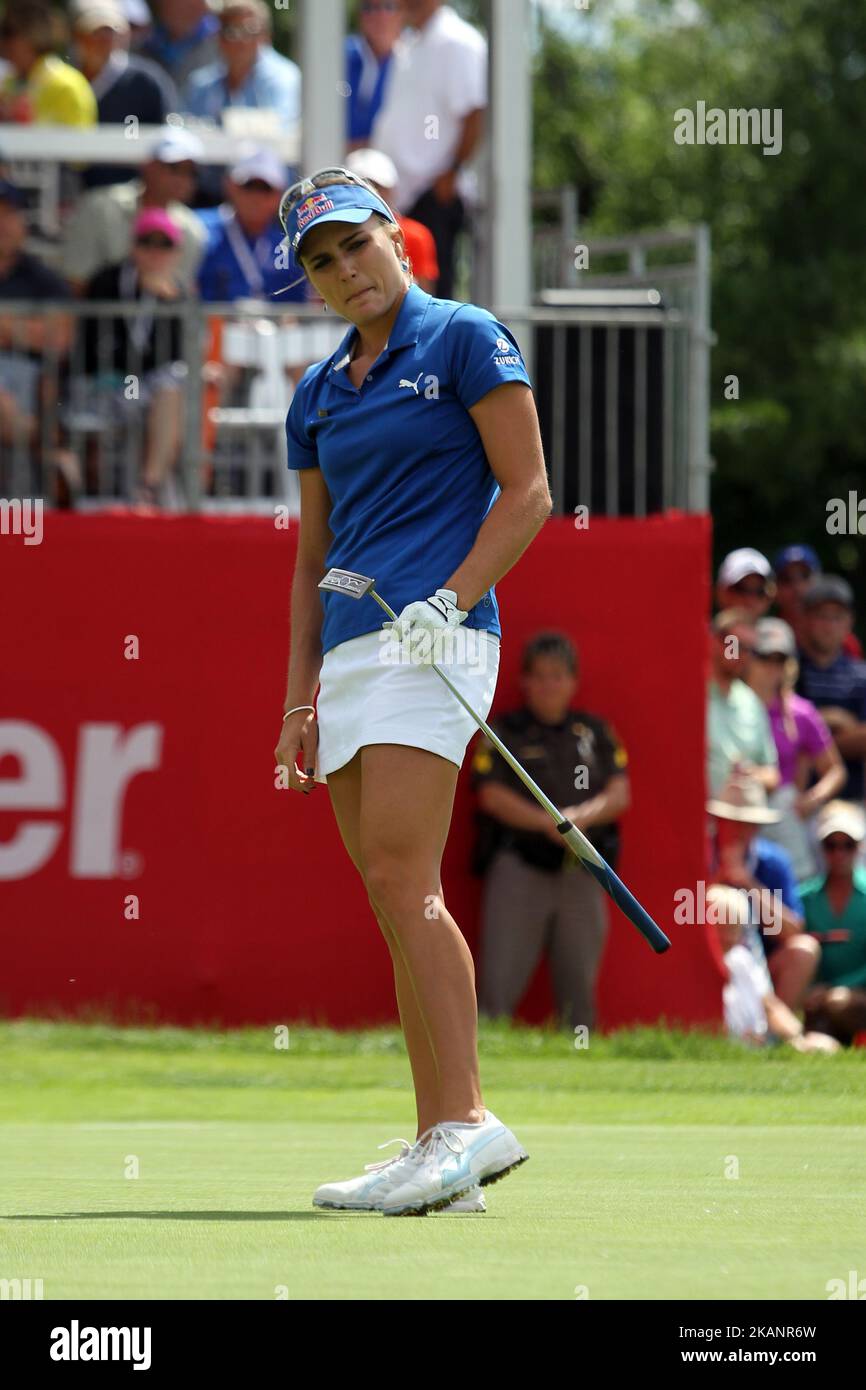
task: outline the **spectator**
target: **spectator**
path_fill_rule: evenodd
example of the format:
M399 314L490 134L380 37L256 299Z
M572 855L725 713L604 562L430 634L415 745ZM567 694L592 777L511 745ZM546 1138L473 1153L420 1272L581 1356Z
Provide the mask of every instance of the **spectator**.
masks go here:
M708 801L707 810L715 819L715 836L710 875L713 880L744 890L750 895L753 928L747 942L758 960L763 949L776 995L791 1009L797 1010L812 979L820 952L816 942L803 931L803 912L788 851L758 834L759 828L778 822L779 813L769 808L765 790L754 778L733 775L717 797Z
M56 362L67 353L71 339L71 323L65 314L25 316L0 312L0 463L16 448L29 449L35 441L40 379L46 360L55 359L54 390L57 391ZM16 300L61 304L69 298L68 287L58 275L24 250L27 233L23 194L13 184L0 178L0 302ZM5 495L11 481L0 467L0 489Z
M186 100L186 88L191 75L198 70L217 61L219 57L218 31L220 22L205 0L158 0L153 6L157 15L149 35L141 44L139 51L141 55L155 62L167 72L174 82L182 102Z
M594 1024L594 990L608 926L603 891L565 847L552 819L538 804L488 740L480 741L472 762L473 785L477 788L484 832L497 830L497 838L474 863L476 872L485 870L478 1009L489 1016L513 1015L544 951L548 952L558 1015L571 1028ZM616 860L619 840L616 821L628 808L630 797L626 752L613 730L599 716L570 708L578 683L577 653L568 638L557 632L540 632L523 651L521 681L525 702L520 709L492 721L492 726L538 784L610 862Z
M745 894L740 890L716 883L707 889L707 922L715 927L730 980L723 986L723 1004L726 1029L731 1037L757 1046L785 1042L800 1051L839 1051L839 1043L827 1034L807 1032L798 1018L774 993L766 966L762 968L743 941L743 929L749 923L749 904Z
M346 83L348 90L347 113L347 146L351 150L368 145L374 122L381 107L391 66L392 53L405 19L403 0L362 0L359 11L359 32L346 37Z
M837 576L819 575L811 583L803 598L804 610L801 623L800 672L797 687L799 693L818 707L830 729L846 767L847 779L841 794L844 799L862 802L864 793L864 756L866 752L866 663L847 654L844 649L845 639L852 629L854 603L852 590L845 580Z
M73 37L78 56L78 66L90 83L96 97L100 124L124 124L132 117L142 124L163 125L169 113L178 111L178 98L171 79L157 65L128 52L129 25L122 11L110 0L84 0L73 13ZM85 171L84 182L87 187L102 187L135 178L138 170L133 166L96 165Z
M410 262L415 281L426 293L433 294L438 280L439 271L434 238L428 228L418 221L395 214L404 235L405 252ZM374 149L356 149L347 156L345 167L367 180L390 206L397 181L397 172L392 160L382 152Z
M819 820L818 834L825 860L825 871L800 887L807 929L820 945L820 963L815 986L807 995L805 1006L809 1026L822 1029L848 1045L866 1028L866 869L856 864L856 857L866 835L863 812L859 808L843 801L835 801L825 807Z
M152 311L153 304L178 303L184 298L179 273L183 230L164 209L149 206L134 217L132 251L120 263L103 268L88 282L86 299L140 304L138 315L85 321L84 367L94 380L95 394L107 399L113 416L129 421L145 411L144 443L138 501L147 505L157 504L178 457L183 428L183 393L187 377L180 316L155 316ZM131 397L126 388L130 377L135 378L138 390Z
M716 615L710 627L710 675L707 718L708 784L712 794L717 794L734 771L755 777L767 791L774 791L779 783L778 757L767 712L757 695L746 683L750 668L756 637L752 619L744 609L728 609Z
M0 87L0 122L32 122L91 127L97 120L96 98L86 78L73 67L59 58L53 50L63 45L65 37L61 15L43 0L10 0L0 21L0 55L8 61L13 71Z
M224 5L219 18L219 57L215 62L199 69L189 79L184 106L193 115L221 124L224 110L231 107L254 108L273 112L277 118L276 125L281 134L301 119L301 73L295 63L277 53L271 45L271 12L263 0L230 0Z
M199 215L207 235L207 243L198 278L201 299L208 301L232 301L239 298L271 298L277 290L283 291L287 276L283 250L284 234L278 215L280 200L288 180L285 168L269 150L261 149L247 156L232 168L226 181L227 201L218 208L202 210ZM280 297L297 302L306 300L306 283L300 282Z
M799 645L800 641L803 610L803 598L813 578L821 573L821 564L815 551L810 545L794 544L786 547L777 553L773 563L777 584L776 602L780 615L792 629ZM863 657L862 647L854 632L848 632L843 648L850 656Z
M144 44L152 34L153 24L153 19L149 6L145 0L120 0L121 8L129 26L129 46L132 51L138 53Z
M845 769L828 727L816 707L793 692L798 670L793 630L780 618L763 618L757 622L755 647L747 681L767 709L779 759L780 785L771 795L771 805L782 817L778 824L766 826L766 836L788 849L797 879L809 878L816 870L815 857L807 829L808 822L822 806L840 791L846 779ZM818 779L807 789L809 778L813 773Z
M472 183L461 171L480 143L487 97L487 42L480 33L439 0L406 0L406 13L415 33L402 36L396 45L384 102L373 127L370 143L392 157L399 173L396 207L427 226L434 235L440 270L436 293L440 298L452 298L456 239L465 222L466 206ZM430 138L431 122L435 117L437 138Z
M206 233L200 219L186 204L193 191L197 162L202 154L202 143L188 131L170 127L165 135L156 142L147 161L141 168L141 178L102 189L94 189L82 196L65 229L62 262L73 288L80 291L99 269L123 261L130 250L133 223L138 212L145 208L160 208L168 212L182 232L178 269L183 285L188 288L194 280L206 241Z
M722 562L718 572L716 586L716 600L718 609L737 608L745 610L754 621L766 614L775 595L775 587L769 562L760 552L750 548L742 548L729 553Z

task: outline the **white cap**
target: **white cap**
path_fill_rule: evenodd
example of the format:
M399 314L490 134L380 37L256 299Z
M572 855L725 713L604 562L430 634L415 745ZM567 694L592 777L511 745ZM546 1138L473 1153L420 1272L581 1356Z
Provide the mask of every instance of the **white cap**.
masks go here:
M835 800L827 804L818 815L817 822L817 836L820 842L835 833L844 834L856 842L861 842L866 836L866 819L859 805L841 800Z
M156 141L149 152L150 159L169 164L187 161L201 162L205 153L204 146L197 135L180 127L169 126L165 134Z
M396 189L399 179L397 168L392 159L381 150L366 147L354 150L347 155L344 167L354 173L386 190Z
M229 176L232 181L238 184L244 184L255 179L263 180L276 190L283 190L289 182L287 171L281 160L268 148L256 148L243 155L230 169Z
M128 33L129 24L121 9L110 0L82 0L70 11L73 30L80 33L92 33L101 28L109 28L118 33Z
M739 582L750 574L757 574L767 579L772 573L770 563L764 555L752 548L741 548L729 553L724 559L718 572L717 583L722 587L726 588Z

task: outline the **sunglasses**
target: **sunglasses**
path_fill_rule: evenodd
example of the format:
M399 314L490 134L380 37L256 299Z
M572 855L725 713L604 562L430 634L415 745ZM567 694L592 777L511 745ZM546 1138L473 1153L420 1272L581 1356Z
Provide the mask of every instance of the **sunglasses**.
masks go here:
M135 243L136 247L151 249L169 250L174 249L176 243L167 237L159 234L146 234L136 238Z
M783 665L787 662L788 658L784 653L774 652L776 653L761 653L753 650L753 654L758 660L779 665Z
M829 838L822 842L822 847L825 852L843 852L847 853L854 852L857 847L857 843L847 838L836 839Z
M238 186L245 191L250 192L272 194L279 191L264 180L259 178L255 178L242 183Z
M336 176L340 176L338 183L356 185L370 191L365 180L356 175L352 171L340 166L318 170L312 176L298 181L290 186L283 194L279 209L279 219L284 232L288 232L287 221L293 210L307 197L320 188L333 183Z
M252 23L246 24L228 24L220 26L220 38L231 42L259 37L264 31L263 25Z
M761 582L757 584L741 581L731 586L732 590L743 595L761 597L765 596L768 592L767 585Z

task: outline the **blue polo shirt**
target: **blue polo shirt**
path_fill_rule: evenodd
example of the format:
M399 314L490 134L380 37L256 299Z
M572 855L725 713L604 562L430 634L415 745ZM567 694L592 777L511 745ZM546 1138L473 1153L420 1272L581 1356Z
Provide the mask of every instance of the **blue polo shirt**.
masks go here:
M841 649L836 658L827 666L818 666L803 651L799 655L799 676L796 691L818 707L837 706L849 711L861 722L866 722L866 661L851 656ZM845 799L861 801L864 796L864 758L843 759L848 775L847 782L838 795Z
M377 591L396 613L444 585L472 549L482 522L500 492L469 409L499 385L516 381L532 387L518 346L510 331L488 311L475 305L435 298L413 283L404 297L386 347L358 389L350 381L346 369L357 330L351 326L334 356L308 367L296 390L287 416L288 467L295 470L319 466L333 502L329 523L334 538L326 557L326 568L339 567L375 578ZM322 650L380 628L386 616L369 594L360 600L320 591L323 609ZM493 586L469 612L464 625L502 635Z

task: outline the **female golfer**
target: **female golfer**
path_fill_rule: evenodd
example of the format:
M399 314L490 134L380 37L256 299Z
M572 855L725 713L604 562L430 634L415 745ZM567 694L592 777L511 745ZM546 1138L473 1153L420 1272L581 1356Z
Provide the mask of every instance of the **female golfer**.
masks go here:
M287 419L288 467L299 470L300 532L292 587L290 656L285 712L275 760L288 768L291 787L307 795L325 781L343 842L361 877L392 957L397 1001L416 1094L418 1137L391 1160L369 1166L361 1177L318 1187L313 1205L408 1214L452 1206L484 1211L481 1189L529 1157L515 1137L484 1105L480 1086L474 972L470 950L444 903L440 873L459 769L476 725L429 663L437 662L484 719L491 708L498 673L500 625L493 585L518 559L549 516L551 504L532 389L515 338L486 309L430 296L414 284L397 218L366 181L344 169L327 169L287 189L280 211L288 245L324 305L351 325L335 355L308 368L293 398ZM386 625L376 600L317 590L318 582L332 566L369 576L399 619Z

